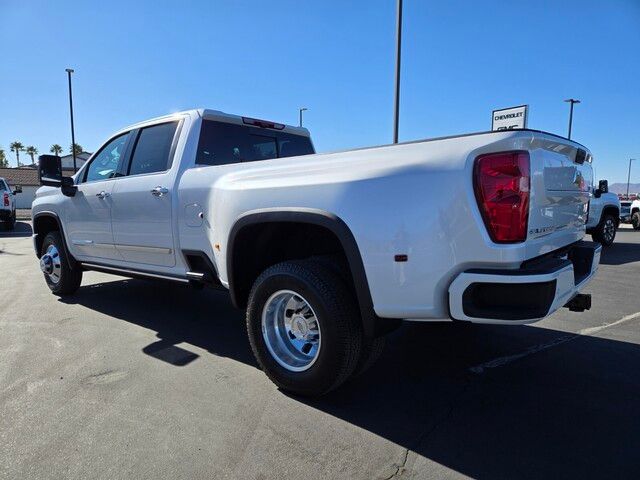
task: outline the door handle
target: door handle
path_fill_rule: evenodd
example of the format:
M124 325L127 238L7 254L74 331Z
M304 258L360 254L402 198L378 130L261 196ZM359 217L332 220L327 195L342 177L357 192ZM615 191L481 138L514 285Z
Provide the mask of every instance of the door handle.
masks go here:
M100 191L100 192L96 194L96 197L100 198L98 199L103 199L110 196L110 193L104 191Z
M158 186L154 188L149 192L152 194L152 195L160 197L164 195L168 194L169 190L165 187Z

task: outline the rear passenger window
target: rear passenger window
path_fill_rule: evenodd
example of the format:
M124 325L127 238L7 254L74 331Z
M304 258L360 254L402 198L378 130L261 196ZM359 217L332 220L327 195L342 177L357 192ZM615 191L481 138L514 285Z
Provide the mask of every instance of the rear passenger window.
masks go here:
M5 185L4 181L0 180L0 192L3 191L5 191L7 189Z
M168 170L171 165L170 152L178 122L172 122L143 128L139 133L133 152L129 168L128 175L134 175L154 173Z

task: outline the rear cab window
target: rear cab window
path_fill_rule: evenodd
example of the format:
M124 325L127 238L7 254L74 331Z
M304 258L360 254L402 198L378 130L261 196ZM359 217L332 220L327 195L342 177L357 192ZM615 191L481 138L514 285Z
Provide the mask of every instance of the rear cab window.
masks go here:
M211 120L203 120L198 146L196 161L196 165L221 165L244 162L248 162L311 154L315 153L310 138L303 135L297 135L273 129L255 127Z

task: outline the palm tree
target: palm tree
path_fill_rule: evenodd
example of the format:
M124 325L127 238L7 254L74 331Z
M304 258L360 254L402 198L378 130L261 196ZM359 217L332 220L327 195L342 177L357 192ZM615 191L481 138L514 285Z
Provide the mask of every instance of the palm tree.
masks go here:
M0 148L0 167L5 168L7 168L8 167L8 163L4 149Z
M24 147L22 143L18 141L15 141L10 144L10 150L16 153L17 165L19 168L20 164L19 157L19 152L24 150Z
M61 156L59 155L63 152L63 148L58 144L53 144L50 149L50 153L52 153L57 156Z
M75 152L76 156L77 156L84 151L83 147L80 144L76 143L72 145L71 144L69 149L70 153L73 153L75 149Z
M36 147L32 146L27 146L25 150L26 153L30 156L32 161L32 165L35 165L35 161L34 156L38 154L38 150Z

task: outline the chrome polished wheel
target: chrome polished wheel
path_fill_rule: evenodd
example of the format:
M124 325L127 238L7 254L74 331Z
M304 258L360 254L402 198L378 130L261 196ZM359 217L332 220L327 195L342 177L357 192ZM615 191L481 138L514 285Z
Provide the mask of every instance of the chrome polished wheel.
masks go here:
M319 322L311 306L301 295L289 290L280 290L271 295L265 304L262 313L262 334L268 350L277 363L289 371L300 372L308 369L316 362L321 346L321 334Z
M62 269L60 255L55 245L49 245L45 253L40 260L40 267L42 271L52 283L56 284L60 281Z
M608 244L612 243L615 235L616 230L616 226L614 220L609 216L605 221L603 228L603 237L606 243Z

